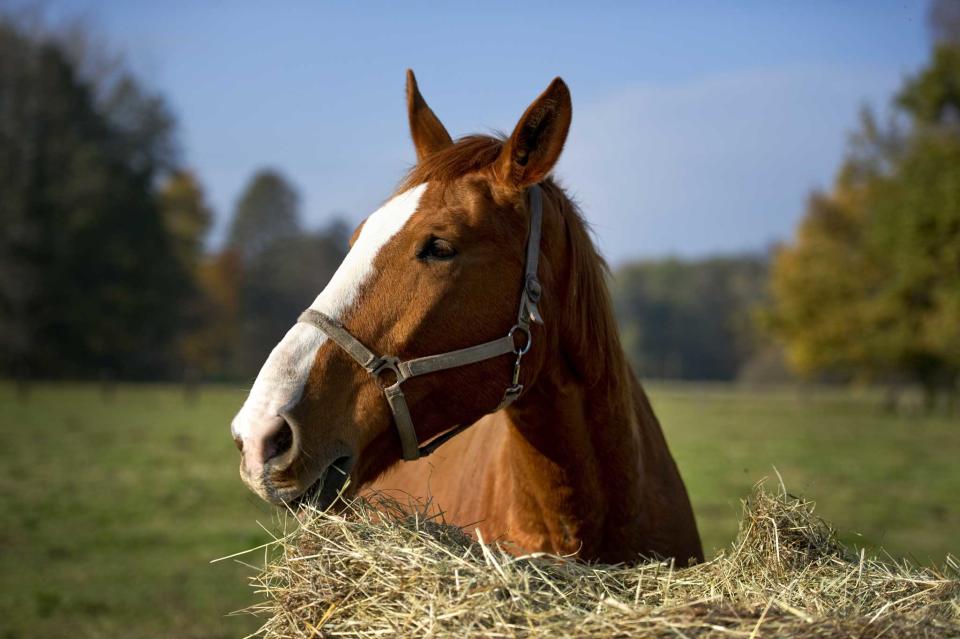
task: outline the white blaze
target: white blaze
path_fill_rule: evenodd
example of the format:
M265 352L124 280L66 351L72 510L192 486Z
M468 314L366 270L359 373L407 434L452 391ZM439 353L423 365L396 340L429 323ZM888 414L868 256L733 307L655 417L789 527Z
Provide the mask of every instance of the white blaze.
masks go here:
M256 457L265 437L271 434L265 431L284 408L292 407L300 399L318 350L327 338L322 332L307 324L295 323L272 351L262 368L243 406L233 421L232 432L243 439L245 454L249 442ZM357 240L327 285L310 307L338 320L352 307L361 288L371 275L375 258L390 239L401 230L415 211L427 185L423 184L394 197L367 219Z

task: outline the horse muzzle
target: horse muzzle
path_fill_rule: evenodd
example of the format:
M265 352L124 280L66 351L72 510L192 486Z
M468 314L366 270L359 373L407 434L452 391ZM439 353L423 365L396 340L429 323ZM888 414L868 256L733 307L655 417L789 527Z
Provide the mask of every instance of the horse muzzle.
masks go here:
M335 444L322 454L306 454L302 447L302 430L296 420L289 416L274 416L259 423L255 429L245 429L233 428L235 442L241 453L240 474L243 481L250 489L264 500L277 505L296 505L308 503L324 508L334 501L348 479L354 458L351 450L344 444ZM244 437L237 436L238 432L257 433Z

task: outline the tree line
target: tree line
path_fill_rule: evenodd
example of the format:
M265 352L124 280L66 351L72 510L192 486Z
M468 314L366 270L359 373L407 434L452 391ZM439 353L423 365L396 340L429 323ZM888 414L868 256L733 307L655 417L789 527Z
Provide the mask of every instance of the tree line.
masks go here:
M638 261L626 264L616 270L611 279L611 291L620 328L623 346L637 373L644 377L705 380L758 379L782 379L786 376L777 349L765 335L757 330L754 315L767 300L768 260L766 256L749 254L692 260L668 259Z
M212 214L199 181L185 166L177 141L175 118L167 103L81 29L50 30L9 17L0 17L0 374L25 378L250 379L311 296L321 290L345 254L350 228L338 221L319 231L304 229L297 190L281 173L267 168L255 173L237 200L222 249L208 250ZM935 41L928 64L904 82L886 118L865 109L831 189L811 194L795 236L766 254L635 261L615 269L609 282L625 348L636 370L645 377L762 381L798 379L919 384L930 398L957 391L960 372L960 10L957 2L939 1L931 11Z

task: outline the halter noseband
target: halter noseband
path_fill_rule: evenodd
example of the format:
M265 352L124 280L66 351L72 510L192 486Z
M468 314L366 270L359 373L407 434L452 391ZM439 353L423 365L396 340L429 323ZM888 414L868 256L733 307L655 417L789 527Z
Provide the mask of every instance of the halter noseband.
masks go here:
M403 460L411 461L428 455L454 436L467 428L469 424L454 426L420 447L401 384L413 377L480 362L509 353L516 354L511 383L505 390L502 400L495 411L506 407L518 398L524 388L519 379L521 361L532 345L531 323L544 324L537 306L543 290L537 277L542 217L542 193L539 185L532 185L529 190L531 216L523 287L516 324L503 337L471 347L439 354L402 361L392 356L378 356L359 341L336 320L314 309L306 309L297 320L312 325L326 335L375 378L384 394L392 413L401 442ZM526 341L521 347L517 347L514 336L519 330L524 334ZM392 384L385 384L382 376L389 371L396 377Z

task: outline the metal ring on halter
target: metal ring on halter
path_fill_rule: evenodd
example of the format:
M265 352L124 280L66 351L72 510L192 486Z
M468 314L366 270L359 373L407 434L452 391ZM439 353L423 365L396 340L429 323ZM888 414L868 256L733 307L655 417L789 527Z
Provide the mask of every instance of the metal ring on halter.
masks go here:
M399 368L399 359L395 357L383 357L378 365L371 373L381 390L397 386L406 379ZM390 371L395 375L395 380L392 384L387 384L382 380L383 373Z
M526 337L526 343L518 350L515 345L513 352L515 354L521 356L526 354L532 346L532 335L529 329L519 325L512 326L507 335L512 339L517 330L523 331L523 332Z

